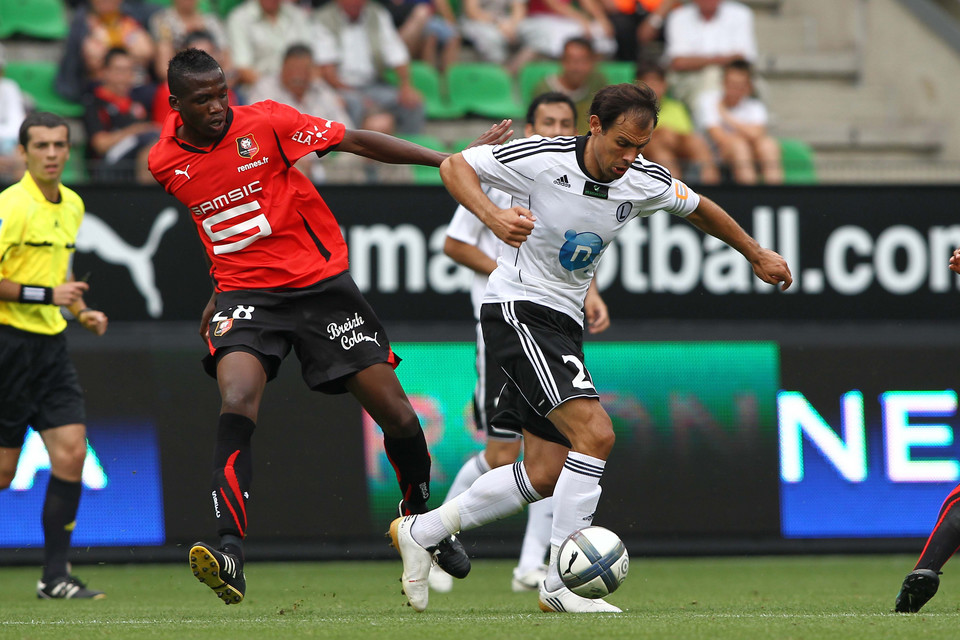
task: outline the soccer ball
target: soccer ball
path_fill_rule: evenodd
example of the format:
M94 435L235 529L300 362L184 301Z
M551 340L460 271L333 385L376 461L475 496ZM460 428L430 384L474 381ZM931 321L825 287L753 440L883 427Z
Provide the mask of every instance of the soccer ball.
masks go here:
M601 598L616 590L628 575L629 559L625 546L617 535L608 529L597 526L591 526L576 531L566 538L559 548L558 557L558 569L564 585L577 595L590 599Z

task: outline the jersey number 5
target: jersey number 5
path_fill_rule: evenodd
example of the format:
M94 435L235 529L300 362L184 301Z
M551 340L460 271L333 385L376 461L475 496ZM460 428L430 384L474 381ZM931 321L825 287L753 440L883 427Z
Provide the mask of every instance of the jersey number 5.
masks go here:
M248 246L261 237L267 236L272 233L272 229L266 216L262 213L214 232L213 227L218 224L248 213L260 210L260 204L257 200L227 209L204 220L202 224L204 230L213 244L214 254L218 255L238 251ZM220 242L255 229L255 233L230 242Z

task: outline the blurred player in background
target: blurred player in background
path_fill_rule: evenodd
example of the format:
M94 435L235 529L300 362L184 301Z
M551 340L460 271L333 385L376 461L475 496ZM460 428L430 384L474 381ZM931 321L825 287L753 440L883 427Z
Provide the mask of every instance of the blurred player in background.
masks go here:
M545 139L535 136L499 146L483 146L450 156L440 167L447 190L512 248L500 256L496 270L490 275L481 310L481 324L486 348L508 376L493 421L494 426L523 431L524 461L488 471L460 495L431 512L398 518L391 524L390 535L403 560L402 586L409 602L416 611L425 611L429 601L428 576L432 557L429 548L452 534L501 519L550 494L554 498L550 561L546 577L538 592L542 611L596 613L621 611L602 599L582 599L564 586L556 562L558 547L570 533L591 524L601 495L600 481L614 441L613 427L585 366L582 351L584 299L603 251L630 220L663 210L683 218L742 253L762 281L787 288L793 280L782 256L759 245L719 206L671 177L668 171L640 156L657 123L658 101L650 87L619 83L599 90L590 109L590 135ZM481 182L513 195L515 206L500 208L484 194Z
M78 195L60 182L69 153L69 126L61 116L38 111L27 116L19 129L19 151L27 169L21 181L0 193L0 490L10 487L29 425L40 434L50 458L50 475L43 507L44 563L42 579L37 584L38 599L102 599L105 593L91 589L71 574L67 558L81 495L83 468L87 449L84 399L75 368L69 357L63 332L67 325L60 308L65 307L81 326L99 336L107 330L108 319L104 313L87 307L82 296L90 285L73 279L71 264L77 233L86 208Z
M938 514L936 523L927 540L914 569L905 577L895 602L895 611L902 613L916 613L937 593L940 582L941 569L960 547L960 489L960 484L947 495ZM956 273L960 273L960 247L953 252L949 262L949 268Z
M217 379L222 401L215 446L212 497L220 538L219 548L198 541L188 554L194 575L227 604L241 602L245 593L243 541L247 531L246 505L252 480L251 441L264 388L292 347L301 363L302 375L309 388L326 393L352 393L384 432L384 445L402 492L401 513L425 512L429 493L430 459L418 418L392 370L399 362L379 321L349 275L347 249L336 220L309 180L292 164L308 153L347 152L384 162L439 165L446 155L384 134L346 129L342 124L271 101L231 108L224 73L213 57L195 48L174 55L168 73L172 109L149 159L150 171L161 185L191 210L210 265L214 291L202 315L200 332L210 351L204 362L206 372ZM469 560L461 547L448 539L437 545L438 561L451 573L463 578L469 570ZM478 142L502 140L510 121L503 121L481 136Z
M457 473L444 501L449 501L467 489L481 475L495 468L516 462L521 450L521 435L513 431L498 429L489 422L495 412L498 396L507 379L502 370L486 352L479 323L481 305L489 274L497 267L496 261L505 245L473 214L461 205L456 211L447 231L444 252L457 262L472 269L475 273L471 296L477 328L476 366L478 378L474 393L474 413L476 428L486 434L485 450L470 458ZM552 500L548 498L530 504L527 523L517 567L513 570L512 587L513 591L537 590L546 573L545 559L549 549L552 520ZM528 137L536 134L547 138L576 135L576 106L567 95L557 92L547 92L534 98L528 109L524 134ZM584 302L588 330L592 333L602 332L609 327L608 310L592 281ZM430 587L444 593L452 588L452 577L435 566L430 572ZM486 188L486 196L503 208L509 208L512 199L511 195L492 188Z

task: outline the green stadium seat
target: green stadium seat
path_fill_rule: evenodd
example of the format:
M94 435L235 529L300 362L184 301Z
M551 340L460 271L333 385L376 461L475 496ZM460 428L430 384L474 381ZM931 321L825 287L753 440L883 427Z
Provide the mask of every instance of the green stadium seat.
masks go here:
M244 0L213 0L216 7L218 15L225 19L232 9L244 2Z
M801 140L792 138L780 138L781 157L785 184L817 184L817 178L814 160L814 154L812 148L806 143Z
M441 76L434 66L422 61L413 60L409 64L411 83L423 96L427 119L458 119L465 115L463 109L451 103L445 96L441 84ZM397 74L392 70L388 70L385 75L391 84L397 84Z
M62 182L68 186L89 182L89 176L87 172L85 163L86 151L86 146L82 144L71 145L70 154L62 175Z
M16 34L42 39L58 40L66 38L68 31L68 23L63 0L0 0L0 39Z
M447 72L447 85L451 103L461 108L467 113L482 117L499 118L522 118L525 113L523 106L514 95L513 80L506 70L498 65L490 63L462 63L450 67Z
M413 176L413 183L419 185L440 185L442 182L438 168L419 165L411 165ZM439 151L448 152L449 150L445 144L439 139L434 136L426 134L398 134L397 137L401 138L431 149Z
M550 60L534 61L528 63L521 68L518 75L518 81L520 93L520 99L524 105L528 105L534 96L534 92L535 88L544 77L560 70L560 63Z
M599 70L604 74L610 84L631 83L635 82L636 67L636 63L625 61L603 61L598 66Z
M85 111L83 105L64 99L54 91L54 82L57 72L57 63L48 61L9 61L5 69L5 75L17 82L23 92L31 96L37 109L43 111L49 111L65 117L82 117Z

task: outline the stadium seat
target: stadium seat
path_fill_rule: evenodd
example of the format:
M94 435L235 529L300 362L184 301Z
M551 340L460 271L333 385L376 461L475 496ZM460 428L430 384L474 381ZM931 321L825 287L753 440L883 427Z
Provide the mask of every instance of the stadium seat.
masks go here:
M419 165L410 165L412 170L414 184L423 185L438 185L442 184L438 168ZM398 134L398 137L431 149L445 152L449 151L446 145L440 140L434 136L426 134Z
M54 91L54 82L57 72L57 66L56 62L42 61L23 62L19 61L9 61L6 66L5 75L17 82L23 92L27 94L33 99L36 109L55 113L65 117L82 117L85 111L83 105L64 99Z
M423 96L427 119L457 119L464 116L463 109L449 102L445 96L441 84L441 76L434 66L422 61L413 60L409 64L411 83ZM392 84L397 84L396 73L392 70L388 70L385 75Z
M505 69L498 65L490 63L465 63L452 66L447 70L447 85L451 102L467 113L482 117L501 118L522 118L526 110L514 95L512 78Z
M66 37L68 32L68 25L63 0L0 0L0 38L5 38L17 34L42 39L58 40Z
M65 166L62 176L62 182L68 186L89 182L89 177L85 166L86 148L84 144L71 145L69 158Z
M610 84L631 83L635 82L636 67L635 63L627 61L603 61L598 66L599 70L604 74Z
M793 138L779 138L784 179L785 184L815 184L817 180L813 151L809 145L801 140Z
M220 17L225 19L232 9L241 4L245 0L213 0L214 4L216 7L216 12Z
M521 101L524 105L528 105L534 96L533 93L536 86L545 76L559 71L560 67L558 62L550 60L544 60L542 61L533 61L528 63L521 68L518 75L518 81Z

